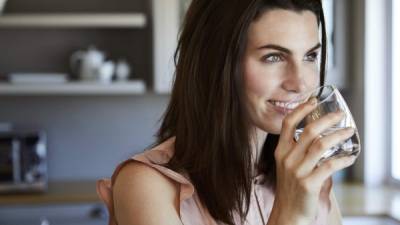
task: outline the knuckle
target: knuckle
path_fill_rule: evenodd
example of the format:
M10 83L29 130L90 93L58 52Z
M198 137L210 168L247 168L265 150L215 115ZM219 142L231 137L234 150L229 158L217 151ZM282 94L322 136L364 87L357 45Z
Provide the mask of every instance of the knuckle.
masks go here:
M319 138L320 139L317 139L314 143L316 149L319 150L325 150L327 148L327 144L326 143L323 139Z
M336 166L335 162L332 160L325 162L325 165L324 165L327 170L330 171L335 170Z
M293 120L294 120L292 115L288 115L283 121L283 127L286 129L290 128L292 126L293 122Z
M301 111L305 109L311 105L307 104L307 102L306 102L302 104L301 104L297 107L297 111Z
M312 137L315 137L319 135L318 126L317 124L313 123L311 123L311 124L307 126L304 130L304 132L305 132Z
M289 160L286 159L288 158L285 158L282 163L283 167L287 170L290 170L291 168L291 166Z
M307 154L309 154L313 156L314 155L318 154L320 151L317 147L313 146L312 146L307 150Z
M283 159L282 164L283 168L287 171L292 171L293 167L291 160L289 160L288 156L285 156Z
M316 132L316 130L314 126L310 125L309 126L305 128L303 133L304 135L309 137L313 137L317 136L318 132Z

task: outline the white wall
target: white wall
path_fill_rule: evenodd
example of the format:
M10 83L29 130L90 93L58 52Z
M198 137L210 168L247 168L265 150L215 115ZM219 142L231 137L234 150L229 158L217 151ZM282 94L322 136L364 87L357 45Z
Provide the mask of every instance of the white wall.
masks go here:
M156 93L169 93L172 85L173 76L175 69L173 58L177 44L180 18L180 0L153 0L153 13L154 17L153 22L154 32L153 30L154 40L153 39L154 47L154 87Z
M365 55L364 59L365 81L364 86L365 136L364 153L365 157L364 162L364 177L366 185L374 186L384 183L386 179L389 149L389 125L390 121L388 115L389 103L388 98L390 89L388 82L389 74L388 41L388 15L390 15L388 5L386 0L379 1L375 0L365 0Z

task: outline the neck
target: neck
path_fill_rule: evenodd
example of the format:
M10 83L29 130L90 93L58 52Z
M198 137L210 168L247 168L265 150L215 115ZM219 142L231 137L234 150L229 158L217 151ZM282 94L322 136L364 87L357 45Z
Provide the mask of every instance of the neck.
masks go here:
M261 154L263 145L268 134L268 133L256 127L253 135L252 136L251 148L252 152L252 161L255 169L257 166L257 164Z

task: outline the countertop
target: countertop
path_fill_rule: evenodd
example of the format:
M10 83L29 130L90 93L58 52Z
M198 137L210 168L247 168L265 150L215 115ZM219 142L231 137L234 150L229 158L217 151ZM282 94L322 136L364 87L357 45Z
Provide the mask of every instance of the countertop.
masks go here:
M366 187L361 184L346 183L344 184L335 184L334 189L339 206L344 217L345 216L375 216L390 217L395 220L400 221L400 187L397 188L388 186L372 187Z
M100 202L96 192L96 181L60 181L58 182L49 182L47 192L43 193L23 194L0 194L0 207L2 206L34 204L58 204L81 203L95 203Z
M343 216L388 216L400 222L400 188L396 188L387 186L377 187L366 187L361 184L347 183L343 184L335 184L334 189L339 206ZM50 182L49 187L47 192L42 194L14 194L0 195L0 206L36 204L52 204L99 203L100 201L96 193L95 181L64 181L60 182Z

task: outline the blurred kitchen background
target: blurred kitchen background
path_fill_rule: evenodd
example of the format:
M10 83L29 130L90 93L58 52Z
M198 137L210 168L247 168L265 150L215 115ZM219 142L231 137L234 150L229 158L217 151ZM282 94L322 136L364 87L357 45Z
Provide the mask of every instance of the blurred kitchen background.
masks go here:
M168 102L173 75L173 56L181 21L189 0L5 0L0 0L0 218L0 224L13 225L36 224L40 225L57 224L98 225L107 223L107 212L97 197L95 187L96 178L109 177L117 164L131 155L142 151L154 141L154 135L159 125L159 121ZM400 224L400 148L400 121L395 115L400 115L399 71L400 17L393 12L400 12L400 0L324 0L328 29L329 51L328 83L337 85L346 99L356 121L362 141L362 153L354 166L335 175L336 193L346 224ZM16 163L10 158L18 158L22 163ZM25 178L15 175L16 171Z

